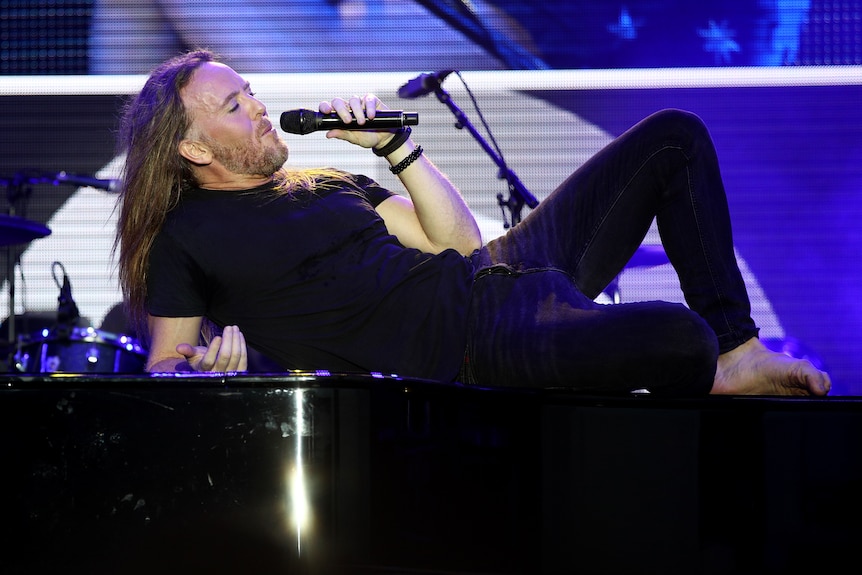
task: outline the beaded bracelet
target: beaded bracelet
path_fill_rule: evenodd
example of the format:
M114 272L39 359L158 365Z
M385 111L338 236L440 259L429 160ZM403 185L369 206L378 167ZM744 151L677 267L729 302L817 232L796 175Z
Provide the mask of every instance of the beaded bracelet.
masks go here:
M392 173L397 175L407 168L411 164L422 154L423 150L419 144L409 155L402 160L396 165L389 168Z
M373 153L379 157L385 157L395 151L409 139L412 131L409 126L405 126L394 132L394 136L384 147L379 149L372 146Z

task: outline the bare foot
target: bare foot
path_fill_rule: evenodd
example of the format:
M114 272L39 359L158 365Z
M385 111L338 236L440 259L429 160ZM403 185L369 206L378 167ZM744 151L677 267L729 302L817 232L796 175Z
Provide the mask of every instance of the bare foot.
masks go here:
M810 395L823 396L827 395L831 387L831 381L828 374L819 370L808 360L799 359L767 349L758 338L754 337L735 349L720 355L711 394L806 396Z

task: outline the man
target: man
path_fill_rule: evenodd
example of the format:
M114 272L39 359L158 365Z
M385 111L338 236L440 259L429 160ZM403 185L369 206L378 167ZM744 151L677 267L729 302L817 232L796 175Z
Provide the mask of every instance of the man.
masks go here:
M758 340L747 294L734 257L726 199L712 142L704 125L694 115L670 109L648 117L589 160L511 231L483 246L477 225L456 187L439 171L404 129L393 132L332 130L326 137L343 139L386 158L404 186L408 196L394 194L369 179L332 169L293 171L282 169L289 152L246 80L207 51L197 51L170 60L157 69L125 111L120 140L127 153L117 238L121 282L133 316L148 330L148 371L244 371L248 365L248 344L285 368L372 371L493 386L563 387L598 393L623 393L644 387L656 394L699 395L707 393L805 395L827 395L831 380L810 363L768 351ZM591 301L616 276L640 244L655 217L668 255L679 275L689 307L663 301L601 306ZM321 102L319 110L362 124L384 106L374 95ZM199 346L201 330L211 324L222 332Z

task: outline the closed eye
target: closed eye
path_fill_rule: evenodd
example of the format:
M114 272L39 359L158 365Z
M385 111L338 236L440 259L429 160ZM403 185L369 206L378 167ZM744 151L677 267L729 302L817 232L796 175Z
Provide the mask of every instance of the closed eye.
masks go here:
M227 112L232 113L238 110L240 106L238 102L234 102L232 106L231 106ZM255 93L248 90L247 95L253 98L255 98Z

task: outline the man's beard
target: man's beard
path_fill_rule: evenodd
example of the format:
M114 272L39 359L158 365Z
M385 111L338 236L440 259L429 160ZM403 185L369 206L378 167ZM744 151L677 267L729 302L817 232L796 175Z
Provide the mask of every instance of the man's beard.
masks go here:
M288 150L286 144L281 139L276 139L277 144L274 148L262 145L260 141L244 147L232 146L224 146L214 141L207 142L211 148L215 159L231 172L236 174L270 176L283 167L288 157Z

